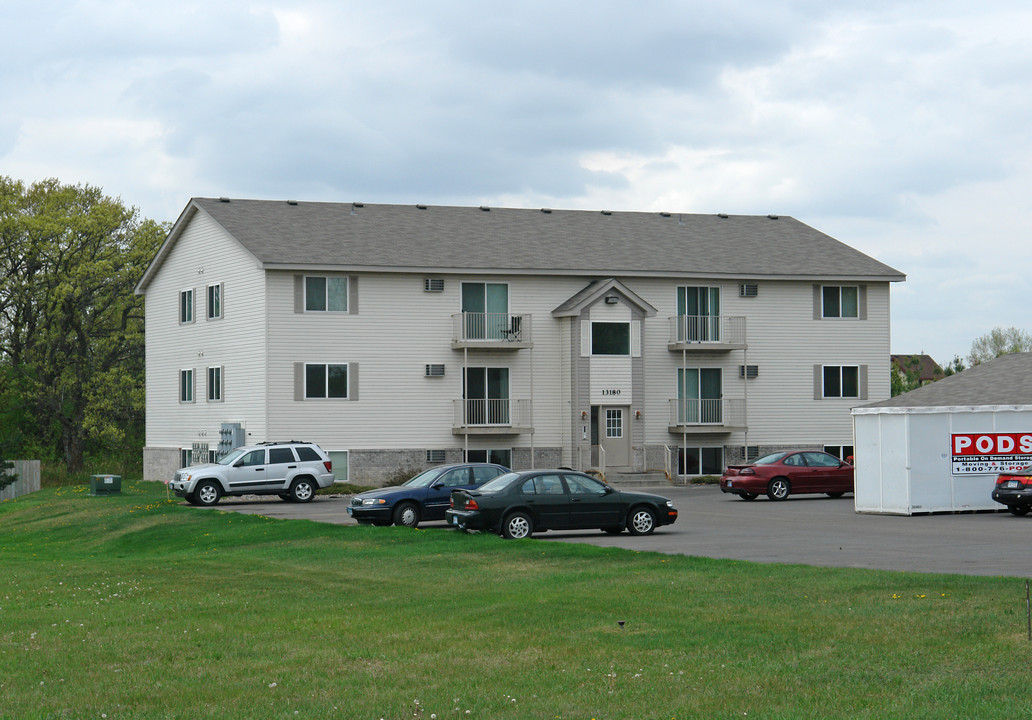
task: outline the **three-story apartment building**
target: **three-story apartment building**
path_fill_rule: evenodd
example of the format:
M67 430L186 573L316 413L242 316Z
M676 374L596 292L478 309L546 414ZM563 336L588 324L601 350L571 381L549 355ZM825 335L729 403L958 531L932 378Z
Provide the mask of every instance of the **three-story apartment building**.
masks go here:
M229 443L295 439L317 442L332 455L338 477L366 484L437 461L492 460L516 468L559 466L625 472L665 469L673 475L719 473L726 464L782 447L810 446L850 455L852 442L851 406L889 397L889 290L904 274L790 217L776 217L260 201L196 198L190 201L136 289L146 297L147 427L144 477L163 480L184 463L206 461Z

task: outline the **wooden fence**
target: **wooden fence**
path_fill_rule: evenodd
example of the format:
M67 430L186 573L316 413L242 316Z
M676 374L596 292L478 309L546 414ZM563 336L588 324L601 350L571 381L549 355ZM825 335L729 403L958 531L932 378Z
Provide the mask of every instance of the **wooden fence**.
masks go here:
M15 460L13 471L19 478L12 484L0 489L0 502L11 500L20 496L41 490L40 460L33 460L21 461Z

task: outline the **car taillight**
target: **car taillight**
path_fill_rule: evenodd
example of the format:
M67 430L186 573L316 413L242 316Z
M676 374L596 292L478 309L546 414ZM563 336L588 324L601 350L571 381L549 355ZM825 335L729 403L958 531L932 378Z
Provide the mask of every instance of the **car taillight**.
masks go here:
M327 473L331 473L332 471L332 461L323 461Z
M479 507L475 499L470 498L465 502L464 509L467 510L478 510Z
M755 475L755 471L751 468L744 468L739 471L739 475Z

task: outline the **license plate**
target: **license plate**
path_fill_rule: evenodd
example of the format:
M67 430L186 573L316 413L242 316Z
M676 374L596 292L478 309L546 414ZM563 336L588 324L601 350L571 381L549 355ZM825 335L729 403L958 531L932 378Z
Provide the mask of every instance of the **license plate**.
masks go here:
M1021 487L1021 482L1017 480L1010 480L1004 485L1008 488L1017 488Z
M353 515L353 511L352 507L348 507L347 509L347 513L350 517L351 516Z
M733 480L729 479L727 481L727 486L729 487L733 487Z
M457 526L459 523L458 518L454 516L450 519L452 520L452 524Z

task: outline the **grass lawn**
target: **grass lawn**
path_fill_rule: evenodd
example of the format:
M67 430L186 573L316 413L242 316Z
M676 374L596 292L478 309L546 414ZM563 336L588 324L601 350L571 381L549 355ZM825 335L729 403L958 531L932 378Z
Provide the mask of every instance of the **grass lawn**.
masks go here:
M448 530L338 526L194 509L167 500L162 484L125 482L120 496L90 497L85 486L52 488L0 505L0 718L357 718L604 720L615 718L1014 718L1032 714L1024 580L753 564L535 541L510 542Z

